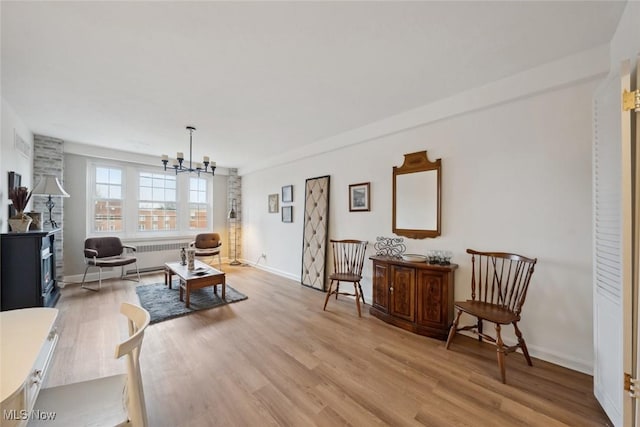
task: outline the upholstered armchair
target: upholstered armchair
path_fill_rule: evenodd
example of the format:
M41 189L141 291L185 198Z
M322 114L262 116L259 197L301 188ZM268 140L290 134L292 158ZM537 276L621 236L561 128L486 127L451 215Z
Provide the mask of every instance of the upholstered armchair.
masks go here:
M136 263L137 282L140 278L137 262L137 257L133 254L136 250L134 246L124 245L118 237L96 237L85 239L84 252L86 267L82 282L81 287L88 290L97 291L101 289L101 273L103 267L122 267L121 278L126 279L125 274L124 266ZM90 267L99 267L99 285L98 289L85 286L85 281L87 272Z
M189 244L189 247L195 249L195 256L200 257L212 257L217 255L219 269L221 269L221 258L220 251L222 244L220 240L220 235L217 233L202 233L197 235L194 241Z

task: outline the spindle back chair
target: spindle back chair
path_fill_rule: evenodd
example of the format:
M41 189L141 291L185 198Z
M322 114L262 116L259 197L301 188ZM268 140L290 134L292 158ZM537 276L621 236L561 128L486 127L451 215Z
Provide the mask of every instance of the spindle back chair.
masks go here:
M478 335L480 341L485 339L497 345L497 356L502 382L506 383L505 356L509 353L513 352L520 348L529 366L533 365L524 339L518 326L532 276L537 259L511 253L497 252L482 252L467 248L467 253L471 254L472 267L471 288L471 300L454 302L454 306L457 310L457 315L451 327L446 345L448 349L456 333L463 330L468 330ZM519 343L512 346L505 345L501 336L501 325L512 324ZM472 325L458 327L459 321L463 312L475 317L478 321ZM483 320L495 323L496 334L495 338L483 332Z
M333 254L334 273L329 276L331 282L326 296L323 310L325 310L330 296L336 294L336 300L339 294L353 296L355 297L358 314L361 318L360 298L365 305L365 303L360 282L362 278L362 272L367 244L367 241L354 240L350 239L344 240L334 240L330 240ZM341 282L353 282L355 293L340 292L339 287ZM336 289L332 290L334 281L337 282Z

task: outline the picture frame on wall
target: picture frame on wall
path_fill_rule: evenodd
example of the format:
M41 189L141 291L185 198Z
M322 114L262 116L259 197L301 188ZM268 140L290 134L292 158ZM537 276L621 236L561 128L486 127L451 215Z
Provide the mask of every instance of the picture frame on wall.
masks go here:
M286 185L288 186L283 186L282 189L281 199L283 203L288 202L293 202L293 185Z
M370 183L363 183L353 184L349 185L349 212L357 212L370 211Z
M293 206L283 206L282 209L282 222L287 223L292 223L293 221Z
M14 128L14 149L27 159L31 159L32 155L32 146L29 142L22 138L22 137Z
M271 213L278 213L279 211L279 204L278 199L279 195L277 193L275 194L270 194L268 197L268 212Z

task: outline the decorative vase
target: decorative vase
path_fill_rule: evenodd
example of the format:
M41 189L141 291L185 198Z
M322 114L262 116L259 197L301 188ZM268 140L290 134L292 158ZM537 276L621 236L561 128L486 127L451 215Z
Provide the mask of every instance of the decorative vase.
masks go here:
M29 230L41 230L42 228L42 214L39 212L27 212L26 215L28 215L32 220L32 222L29 228Z
M187 252L187 270L192 271L195 269L195 249L188 249Z
M27 232L32 221L32 218L21 213L13 217L8 219L9 226L11 227L11 231L16 232L23 232L21 233Z

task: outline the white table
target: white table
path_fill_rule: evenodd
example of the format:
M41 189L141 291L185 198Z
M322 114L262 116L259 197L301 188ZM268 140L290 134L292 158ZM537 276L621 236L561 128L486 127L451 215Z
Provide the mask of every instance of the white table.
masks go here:
M57 330L54 325L59 311L53 308L28 308L23 309L0 312L0 424L4 427L25 426L28 421L26 417L30 414L39 392L58 340Z

